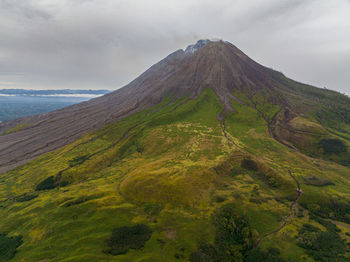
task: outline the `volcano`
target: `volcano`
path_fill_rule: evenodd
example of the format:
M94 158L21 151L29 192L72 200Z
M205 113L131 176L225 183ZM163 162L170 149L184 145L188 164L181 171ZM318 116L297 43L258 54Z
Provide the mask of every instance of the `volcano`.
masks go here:
M321 229L326 228L327 236L337 243L337 253L327 254L336 260L345 259L348 255L343 239L350 223L350 180L348 175L350 163L350 98L340 93L303 84L290 79L279 72L258 64L229 42L200 40L195 44L176 51L154 65L127 85L109 94L59 110L2 123L0 127L0 171L1 223L0 240L16 242L14 260L23 261L65 260L74 261L196 261L298 261L302 256L317 260L317 254L329 248L323 245L316 255L305 241L312 233L316 242L324 236ZM339 232L328 219L345 226Z
M232 44L221 41L214 42L207 40L199 40L196 44L188 47L185 51L181 49L171 54L153 66L129 84L118 90L102 97L83 103L52 112L7 122L0 127L0 133L11 133L0 137L0 171L4 171L26 162L42 154L56 149L73 141L86 132L102 128L105 124L117 121L127 116L160 103L165 96L170 95L175 99L181 98L186 96L190 99L196 98L207 86L211 87L223 105L225 110L232 110L231 99L247 105L244 100L233 93L237 92L245 96L253 106L258 107L259 101L254 101L253 97L259 93L264 100L281 106L285 112L287 121L296 116L294 111L302 113L313 107L318 107L318 90L309 86L304 86L285 78L282 74L260 65L252 60ZM296 106L292 107L288 105L285 93L296 100L299 95L305 100L302 107ZM18 132L7 132L17 126L23 126ZM347 104L347 97L338 96L343 104ZM323 91L326 97L328 93L335 96L335 92ZM311 92L315 92L315 97L312 96ZM299 84L300 88L296 88Z

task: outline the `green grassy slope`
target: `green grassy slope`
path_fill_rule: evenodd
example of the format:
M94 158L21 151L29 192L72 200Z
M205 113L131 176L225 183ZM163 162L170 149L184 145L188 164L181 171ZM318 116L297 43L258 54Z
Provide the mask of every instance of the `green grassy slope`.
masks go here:
M208 88L195 100L184 99L175 101L169 96L159 105L128 117L95 133L88 134L73 143L58 150L44 155L25 165L0 175L0 234L5 234L7 239L21 236L21 243L11 261L190 261L260 261L303 261L313 261L318 258L301 242L309 231L302 231L304 224L310 224L330 234L324 236L319 232L313 234L322 237L339 238L349 242L350 226L350 168L332 162L311 157L280 144L269 135L267 121L280 109L264 101L265 106L256 108L232 102L234 110L225 114L224 124L217 118L223 109L212 89ZM132 247L124 240L123 245L112 236L113 229L137 224L146 225L152 232L150 237L137 233L129 233L130 227L122 228L132 243L141 241L139 247ZM282 220L291 213L290 206L295 197L297 184L288 173L289 168L301 185L303 193L283 229L273 234L267 235L280 227ZM119 249L126 248L126 252L118 255L111 255L109 243L114 240ZM320 186L310 184L310 177L330 180L333 184ZM278 248L280 253L279 258L266 258L265 249ZM346 261L347 251L338 251L339 261ZM327 224L330 220L337 224L340 232L336 232ZM256 242L260 237L261 241L256 248Z
M286 77L282 74L273 70L269 70L269 74L277 82L276 96L282 98L280 111L274 116L271 125L274 136L281 142L288 146L296 148L309 156L320 157L324 159L331 160L346 166L350 166L350 97L331 90L318 88L300 83Z

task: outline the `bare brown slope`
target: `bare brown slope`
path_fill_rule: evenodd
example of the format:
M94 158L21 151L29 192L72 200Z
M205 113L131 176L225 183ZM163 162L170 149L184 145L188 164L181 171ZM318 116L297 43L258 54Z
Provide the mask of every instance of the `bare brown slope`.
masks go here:
M14 133L0 136L0 173L24 163L44 153L54 150L75 140L86 132L101 128L107 123L116 121L124 117L156 104L160 102L164 95L172 95L174 99L188 95L194 99L206 86L211 86L227 110L231 108L231 99L240 100L232 95L234 90L242 90L248 97L262 91L275 103L282 103L276 93L277 82L270 76L268 69L254 62L241 51L230 43L220 41L218 42L210 42L192 54L179 50L173 53L152 67L126 86L116 91L101 97L56 111L12 121L6 123L0 127L0 134L19 124L29 124L24 129Z

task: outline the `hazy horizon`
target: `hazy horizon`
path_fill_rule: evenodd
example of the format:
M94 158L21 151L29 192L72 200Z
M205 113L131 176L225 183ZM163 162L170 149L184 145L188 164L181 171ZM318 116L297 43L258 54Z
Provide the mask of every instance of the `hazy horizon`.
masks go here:
M290 1L271 0L263 1L230 1L226 0L218 2L193 0L185 1L157 1L153 0L145 2L101 0L61 0L43 1L37 0L19 1L0 0L0 89L31 89L35 90L50 89L104 89L115 90L127 84L151 66L175 50L184 48L200 39L217 38L231 42L254 60L263 65L274 69L297 81L322 88L326 88L350 95L350 75L347 71L350 67L350 0L342 0L332 2L324 0Z

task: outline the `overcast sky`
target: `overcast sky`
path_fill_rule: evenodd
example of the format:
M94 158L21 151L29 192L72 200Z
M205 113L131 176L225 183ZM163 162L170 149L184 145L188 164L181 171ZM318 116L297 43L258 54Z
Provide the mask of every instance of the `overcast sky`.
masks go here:
M253 59L262 64L275 69L296 80L318 86L337 90L350 95L350 0L216 0L85 0L0 0L0 88L62 89L66 88L77 89L117 89L131 81L150 66L177 49L184 48L202 38L218 38L231 42Z

